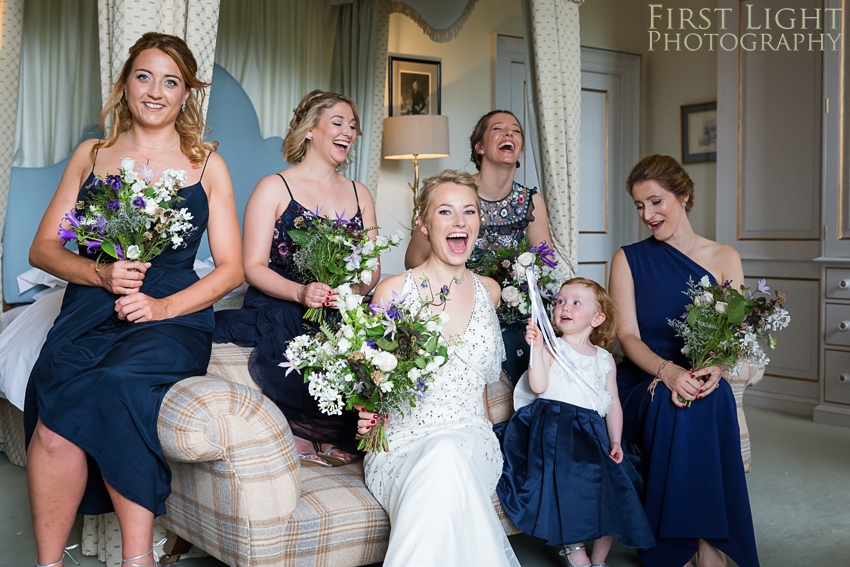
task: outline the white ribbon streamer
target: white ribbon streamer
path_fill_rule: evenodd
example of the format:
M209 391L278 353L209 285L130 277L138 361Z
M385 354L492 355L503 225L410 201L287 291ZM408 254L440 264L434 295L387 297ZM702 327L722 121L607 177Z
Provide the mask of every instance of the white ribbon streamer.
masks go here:
M599 412L600 402L599 397L593 387L584 377L565 351L566 345L562 344L555 333L550 321L538 290L537 281L532 267L526 267L526 274L529 298L531 302L531 314L532 322L537 324L543 336L544 341L557 362L567 371L568 376L576 380L581 387L580 389L588 402L592 410ZM532 347L528 368L532 367L534 350Z

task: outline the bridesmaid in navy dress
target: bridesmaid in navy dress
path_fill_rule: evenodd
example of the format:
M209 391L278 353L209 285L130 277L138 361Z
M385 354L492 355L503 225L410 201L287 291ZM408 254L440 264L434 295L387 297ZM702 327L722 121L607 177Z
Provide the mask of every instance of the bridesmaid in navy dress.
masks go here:
M641 560L649 567L681 567L696 554L699 567L725 566L728 555L741 567L759 567L740 445L740 438L735 401L729 383L721 378L722 368L715 366L691 370L682 352L683 342L666 322L685 313L687 282L707 277L711 283L730 281L735 288L743 284L743 268L736 250L695 234L687 215L694 202L693 183L685 170L672 157L655 155L642 159L633 169L626 183L641 219L653 234L647 239L618 250L613 256L610 289L618 314L618 337L626 358L618 367L618 387L624 414L624 438L639 447L646 484L644 507L658 545L639 553ZM693 402L689 407L678 398Z
M178 37L150 32L142 36L132 48L101 114L101 127L111 118L107 139L85 141L73 153L57 191L44 216L30 251L31 264L69 282L61 310L32 371L26 395L25 424L28 447L28 482L39 566L57 566L63 564L63 549L77 513L98 514L116 510L121 528L125 564L132 566L152 565L153 518L164 513L172 477L155 430L160 404L169 387L183 378L205 374L209 361L213 323L212 304L241 283L243 277L238 222L229 174L213 143L203 143L202 89L208 85L197 77L197 63L185 42ZM83 248L76 255L62 246L57 231L58 221L79 202L87 200L93 175L115 172L122 158L130 157L160 173L169 168L186 170L188 183L179 191L197 229L186 240L186 247L168 249L149 263L126 261L99 263ZM192 263L206 228L217 269L199 282Z
M215 342L230 342L253 348L249 361L249 373L266 395L281 408L292 429L302 465L325 466L346 464L355 450L356 414L348 411L341 416L327 416L320 411L301 375L279 367L289 341L296 336L316 330L315 326L306 326L303 317L308 307L335 307L337 293L325 283L312 281L296 269L292 258L297 248L287 233L291 229L309 224L308 212L318 210L325 216L343 215L363 227L376 227L375 207L368 189L360 183L347 179L339 173L349 162L360 128L355 102L347 96L315 90L305 96L295 110L283 147L284 158L294 166L261 179L250 198L245 211L243 244L246 278L250 286L241 309L216 312ZM380 268L376 263L370 283L352 286L355 292L365 296L379 280ZM369 233L375 239L377 231Z
M470 137L471 160L479 172L475 177L481 210L480 230L467 266L474 270L481 258L499 249L516 249L526 235L533 246L544 241L552 245L545 202L538 189L521 185L515 179L524 147L524 133L520 122L509 110L495 110L481 116ZM525 341L525 320L501 327L507 355L501 366L515 385L527 368L530 351ZM430 252L430 245L422 233L414 229L405 257L405 265L407 269L422 265Z

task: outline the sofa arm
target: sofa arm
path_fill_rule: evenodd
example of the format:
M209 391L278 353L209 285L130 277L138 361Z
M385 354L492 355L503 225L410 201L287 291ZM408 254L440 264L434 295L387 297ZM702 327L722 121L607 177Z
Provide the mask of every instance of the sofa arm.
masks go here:
M257 390L213 376L188 378L175 384L164 397L158 419L158 431L164 454L172 469L172 493L167 502L166 527L218 557L250 556L252 548L289 519L300 498L300 472L292 435L286 419L277 407Z

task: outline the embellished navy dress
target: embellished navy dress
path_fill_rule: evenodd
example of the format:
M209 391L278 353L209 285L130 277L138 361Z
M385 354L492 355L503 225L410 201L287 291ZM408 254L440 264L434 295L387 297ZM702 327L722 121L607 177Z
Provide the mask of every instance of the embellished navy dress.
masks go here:
M727 555L741 567L759 567L744 469L740 451L740 437L735 400L729 383L722 378L716 391L686 408L679 408L672 403L670 390L661 382L656 384L654 396L647 391L653 377L626 358L618 367L617 380L624 416L623 438L640 447L645 485L644 509L657 542L656 546L639 553L640 559L649 567L680 567L697 552L699 538L704 539ZM698 281L706 275L714 285L714 278L707 270L673 247L652 237L623 248L634 280L636 311L641 340L659 356L687 369L691 366L681 351L683 343L666 321L683 315L688 300L684 294L689 278Z
M342 416L328 416L321 412L315 399L309 394L308 387L300 373L293 372L286 376L286 369L277 366L285 360L285 352L289 341L300 334L317 332L318 327L302 318L308 309L300 303L272 297L250 285L245 296L242 308L218 311L215 315L216 326L213 339L217 344L230 342L253 349L248 364L250 375L266 395L278 405L286 417L294 435L312 441L331 444L348 453L356 452L357 413L353 411L344 412ZM313 281L297 270L293 257L298 248L287 233L295 228L295 220L300 217L309 226L308 210L295 200L285 179L279 174L290 196L290 202L275 224L268 267L285 278L305 285ZM358 199L358 210L351 220L364 226ZM325 316L333 316L336 312L328 311ZM356 187L351 183L357 197Z
M539 191L535 188L528 188L514 181L511 190L507 196L497 201L490 201L479 197L481 209L481 224L474 248L466 265L473 266L487 255L499 249L516 249L525 236L529 223L534 220L533 212L534 206L532 197ZM524 338L526 322L522 321L507 325L503 325L501 329L506 351L506 359L501 364L514 386L528 367L529 351Z
M163 455L157 432L157 420L162 399L173 384L184 378L206 374L211 352L211 335L214 324L212 308L165 320L135 323L120 320L113 307L118 297L102 288L69 283L59 313L30 375L25 400L25 432L28 446L39 418L46 427L86 451L88 463L88 482L78 514L102 514L114 510L103 479L122 495L157 515L165 514L165 501L170 494L171 471ZM191 212L196 230L185 239L185 246L174 250L171 246L151 261L140 291L158 300L176 293L199 281L192 265L206 226L209 212L207 196L199 180L196 184L180 189L181 204ZM86 201L95 175L91 174L78 194L78 201ZM78 253L84 257L95 259L82 247Z

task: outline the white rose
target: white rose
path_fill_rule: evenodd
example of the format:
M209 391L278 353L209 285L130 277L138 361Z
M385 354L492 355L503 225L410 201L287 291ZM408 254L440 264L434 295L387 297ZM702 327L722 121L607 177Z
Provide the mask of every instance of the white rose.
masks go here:
M708 275L704 275L700 280L699 284L704 288L710 287L710 281Z
M370 285L372 280L372 274L371 270L363 270L360 275L360 279L363 284Z
M700 307L703 303L703 298L700 296L696 296L693 301L693 304L698 307Z
M130 245L126 252L125 257L130 260L135 260L139 259L140 255L140 251L139 247L135 245Z
M128 172L132 172L135 166L136 160L131 158L123 157L122 159L121 157L120 168Z
M726 313L727 303L723 302L717 302L715 305L715 310L719 313Z
M525 252L519 256L516 263L524 268L530 266L534 261L534 255L530 252Z
M518 305L520 300L519 296L519 292L516 287L512 286L506 286L502 291L501 297L509 306L514 307Z
M379 354L381 355L375 357L374 362L378 367L381 371L386 373L390 372L395 369L398 363L397 359L391 353L387 352L383 352Z
M703 303L707 305L711 305L714 301L714 297L711 293L707 292L703 294Z

